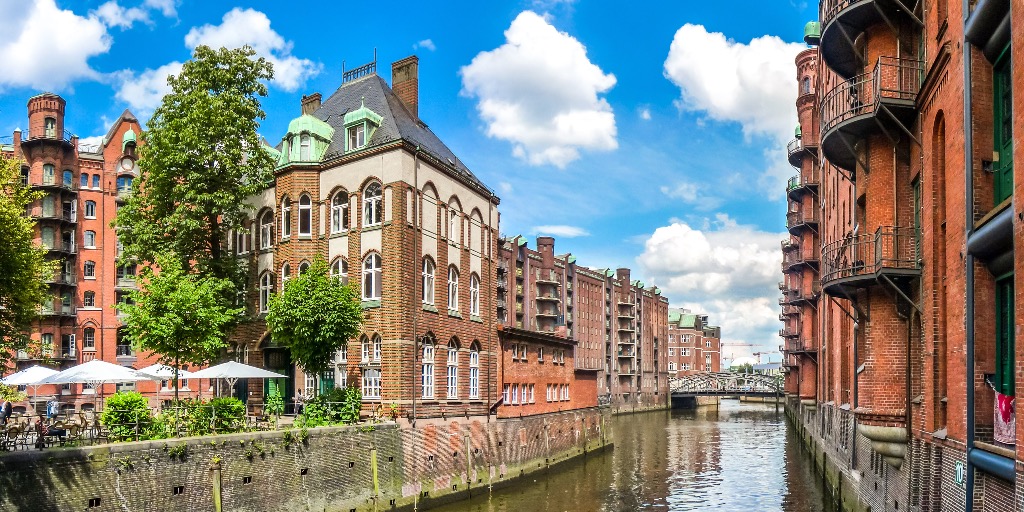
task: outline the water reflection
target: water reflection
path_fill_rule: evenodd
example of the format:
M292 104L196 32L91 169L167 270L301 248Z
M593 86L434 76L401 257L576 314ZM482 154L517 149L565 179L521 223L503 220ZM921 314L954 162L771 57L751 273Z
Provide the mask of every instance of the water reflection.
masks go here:
M820 478L814 471L796 436L786 424L783 414L772 406L724 401L718 410L705 408L695 411L679 411L615 417L611 420L615 445L613 450L570 463L547 475L540 474L510 487L434 510L483 512L524 511L534 512L655 510L688 511L693 510L814 512L833 509L823 499Z

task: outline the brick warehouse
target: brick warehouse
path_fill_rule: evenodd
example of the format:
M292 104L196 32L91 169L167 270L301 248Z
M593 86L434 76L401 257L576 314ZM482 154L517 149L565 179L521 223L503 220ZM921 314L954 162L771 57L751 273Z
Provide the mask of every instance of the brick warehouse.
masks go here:
M526 237L516 236L500 241L497 294L498 321L502 327L502 351L514 353L503 357L512 366L503 366L502 375L508 370L518 377L509 383L515 384L521 372L542 377L559 386L571 376L559 367L536 362L540 349L555 350L560 354L575 352L569 367L575 369L575 383L581 390L594 388L602 403L612 404L618 411L668 407L668 369L665 343L668 338L668 301L658 288L630 278L630 269L596 270L579 265L572 254L555 255L553 237L537 237L536 250L528 248ZM561 394L550 408L566 408ZM573 396L571 407L589 400ZM519 357L517 350L525 350L525 357Z
M1012 401L1023 384L1017 376L1024 357L1014 339L1022 321L1016 314L1016 268L1024 264L1013 249L1024 234L1023 216L1014 214L1015 197L1024 193L1012 164L1023 148L1014 148L1013 135L1024 128L1014 112L1023 100L1011 91L1024 79L1013 55L1021 52L1024 3L1019 1L923 2L912 7L899 1L822 0L819 20L804 28L809 48L796 56L799 128L786 153L799 172L788 184L787 226L792 238L783 242L782 312L787 410L846 509L973 510L1013 510L1021 507L1024 494L1024 458L1015 450L1024 438L1024 425L1016 425Z
M58 261L58 272L48 280L53 300L43 306L40 319L33 325L31 336L34 341L29 349L14 355L18 370L47 360L62 368L96 359L142 368L155 362L155 358L135 353L118 335L120 323L114 304L126 300L126 293L135 287L135 264L118 266L116 261L120 253L115 230L111 225L118 206L131 192L132 180L138 176L136 144L141 128L138 120L127 110L112 124L99 145L83 144L64 124L66 101L55 94L43 93L28 99L28 131L15 130L12 137L0 138L0 152L23 161L22 182L46 194L29 208L29 214L37 221L35 241L47 249L47 258ZM43 402L50 394L58 394L65 407L95 407L96 389L89 386L75 384L60 386L40 386L37 392ZM137 388L156 397L169 397L173 391L164 383L140 382ZM106 385L102 392L108 394L114 392L115 385ZM135 384L117 386L132 389ZM187 382L182 382L183 390L187 392Z
M721 327L710 325L707 315L695 314L686 309L670 309L668 313L668 369L671 377L682 377L702 372L721 372Z

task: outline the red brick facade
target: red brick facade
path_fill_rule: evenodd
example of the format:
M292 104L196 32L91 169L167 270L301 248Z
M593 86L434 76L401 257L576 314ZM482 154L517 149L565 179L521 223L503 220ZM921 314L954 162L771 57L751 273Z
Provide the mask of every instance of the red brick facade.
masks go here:
M671 377L681 377L704 372L721 372L721 327L709 325L707 315L692 314L687 310L671 310L669 314L668 333L668 369Z

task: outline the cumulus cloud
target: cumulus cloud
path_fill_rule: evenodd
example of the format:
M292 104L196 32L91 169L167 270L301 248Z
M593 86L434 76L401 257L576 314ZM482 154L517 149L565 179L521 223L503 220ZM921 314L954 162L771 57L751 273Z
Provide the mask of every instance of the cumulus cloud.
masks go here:
M422 48L431 51L435 51L436 47L434 43L431 39L424 39L414 44L413 47L414 49L418 49Z
M618 145L615 118L611 106L600 96L616 84L614 75L605 73L587 57L585 46L567 33L559 31L543 17L531 11L524 11L514 20L505 34L507 42L494 50L478 53L469 64L460 70L464 94L478 99L477 110L487 126L488 136L509 141L513 144L513 154L533 165L551 164L561 168L580 157L580 149L603 151L616 149Z
M236 7L224 15L220 25L207 24L199 27L194 27L185 35L185 43L188 48L193 49L201 44L216 48L224 47L235 48L247 45L253 48L259 56L264 57L273 64L274 70L273 84L292 93L322 70L322 65L307 59L301 59L290 54L294 43L286 40L271 28L269 19L264 13L251 9L242 9Z
M728 39L721 33L710 33L701 25L686 24L676 32L664 65L664 75L681 89L681 97L677 104L682 109L706 113L711 119L740 123L746 136L767 136L777 143L783 143L791 137L793 127L796 123L795 102L797 94L795 56L805 46L795 43L787 43L775 36L761 36L745 44Z
M589 232L583 228L575 226L565 225L542 225L540 226L536 226L531 230L531 234L538 235L546 235L565 238L571 238L589 236Z
M148 23L150 21L147 10L139 7L126 8L120 5L114 0L110 0L99 7L93 12L106 26L111 27L115 26L124 29L130 28L136 21L140 21Z
M651 119L651 113L649 108L648 107L644 107L640 109L638 114L641 119L646 121Z
M752 226L739 224L724 214L719 214L697 228L677 219L655 230L644 243L644 251L637 259L638 266L645 278L661 287L670 298L673 304L709 314L711 322L723 326L723 336L726 340L756 343L766 346L777 346L778 311L777 304L777 283L782 279L779 243L787 234L761 231Z
M53 0L35 0L4 9L4 20L0 22L0 52L5 58L3 71L0 75L0 86L29 87L37 89L59 90L75 80L99 78L100 74L89 65L89 58L109 52L112 40L103 22L96 16L82 17L71 11L58 8Z
M116 94L117 99L128 104L138 115L147 117L159 106L164 95L168 94L172 90L166 81L170 75L176 75L180 73L183 65L181 62L172 62L154 69L147 69L137 74L132 71L123 71L117 74L122 83Z
M144 5L153 9L160 10L163 15L169 17L173 17L177 15L176 9L177 5L177 0L145 0Z

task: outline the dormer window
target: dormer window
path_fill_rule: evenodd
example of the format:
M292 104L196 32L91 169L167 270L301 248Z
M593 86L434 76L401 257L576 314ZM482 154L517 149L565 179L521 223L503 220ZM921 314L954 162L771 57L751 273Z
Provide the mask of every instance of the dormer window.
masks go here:
M361 148L365 145L365 124L358 124L348 128L348 149L353 150Z
M309 134L303 132L300 136L300 149L299 160L303 162L310 161L310 145L311 143Z

